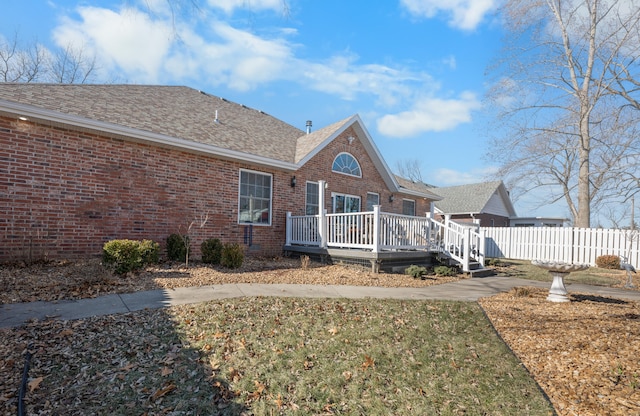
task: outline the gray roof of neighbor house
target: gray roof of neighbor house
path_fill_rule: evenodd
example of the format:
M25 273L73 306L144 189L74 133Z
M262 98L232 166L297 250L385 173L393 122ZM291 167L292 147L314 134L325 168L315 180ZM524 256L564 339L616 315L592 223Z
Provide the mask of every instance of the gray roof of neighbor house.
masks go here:
M56 84L24 83L0 83L0 115L23 116L43 124L102 134L125 139L152 142L158 145L211 154L221 158L234 159L294 171L302 166L325 146L349 127L353 128L391 191L402 192L358 115L346 118L309 134L261 111L185 86Z
M449 187L437 187L429 188L429 191L441 196L442 200L435 202L436 209L446 214L477 214L485 212L487 205L494 194L500 195L510 216L515 216L515 210L510 199L507 191L502 181L493 181Z

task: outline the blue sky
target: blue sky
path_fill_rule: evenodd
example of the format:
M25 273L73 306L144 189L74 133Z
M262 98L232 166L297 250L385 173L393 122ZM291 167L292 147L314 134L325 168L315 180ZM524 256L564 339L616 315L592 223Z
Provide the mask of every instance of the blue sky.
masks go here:
M72 45L96 56L100 71L95 80L145 84L186 85L264 111L301 129L309 119L317 129L354 114L359 114L390 168L395 171L397 164L409 160L420 160L423 180L440 187L490 180L495 167L484 158L486 147L483 131L487 124L482 117L482 97L489 85L485 73L489 64L499 55L503 34L500 20L495 13L499 0L389 0L385 1L285 0L198 0L199 10L187 7L191 0L181 0L185 9L172 13L166 0L75 1L71 0L22 0L5 2L0 18L0 35L9 40L16 32L23 43L36 41L50 48ZM514 202L519 216L538 215L567 216L562 208L534 209L535 205L522 200Z

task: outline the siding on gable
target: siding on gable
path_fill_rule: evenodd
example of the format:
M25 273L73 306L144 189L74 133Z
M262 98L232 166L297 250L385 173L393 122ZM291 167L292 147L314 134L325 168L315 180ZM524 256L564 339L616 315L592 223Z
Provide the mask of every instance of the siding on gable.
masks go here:
M510 216L509 212L506 207L503 200L498 192L495 192L491 197L485 206L483 213L506 217L508 218Z

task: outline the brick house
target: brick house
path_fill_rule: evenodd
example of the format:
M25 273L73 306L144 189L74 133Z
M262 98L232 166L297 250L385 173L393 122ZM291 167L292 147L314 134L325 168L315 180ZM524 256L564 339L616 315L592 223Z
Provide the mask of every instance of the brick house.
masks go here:
M295 128L265 113L197 90L178 86L28 84L0 83L0 261L46 258L72 258L100 254L103 243L114 238L151 239L163 244L169 234L186 231L190 224L194 255L198 257L200 241L213 237L245 245L248 255L280 255L285 241L285 220L288 212L300 215L318 213L318 181L326 181L325 209L329 212L365 211L378 204L384 212L424 215L438 195L401 186L389 169L359 116L355 115L314 131Z

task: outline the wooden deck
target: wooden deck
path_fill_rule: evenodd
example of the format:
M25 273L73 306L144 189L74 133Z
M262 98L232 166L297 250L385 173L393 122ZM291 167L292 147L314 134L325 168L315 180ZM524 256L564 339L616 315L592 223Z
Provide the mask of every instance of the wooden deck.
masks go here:
M418 265L431 265L437 256L437 252L424 250L405 250L383 251L375 252L368 250L353 248L323 248L315 246L285 245L284 248L285 255L307 255L321 262L331 264L341 263L362 265L364 267L370 267L373 273L386 272L395 272L401 270L413 264Z
M393 271L413 264L420 265L431 265L435 258L445 256L456 262L465 272L469 272L474 264L484 266L484 239L473 226L463 225L448 221L443 224L428 217L417 217L381 212L377 205L372 212L294 216L287 214L286 230L287 236L283 251L289 254L305 254L328 263L342 262L355 264L370 265L372 272Z

